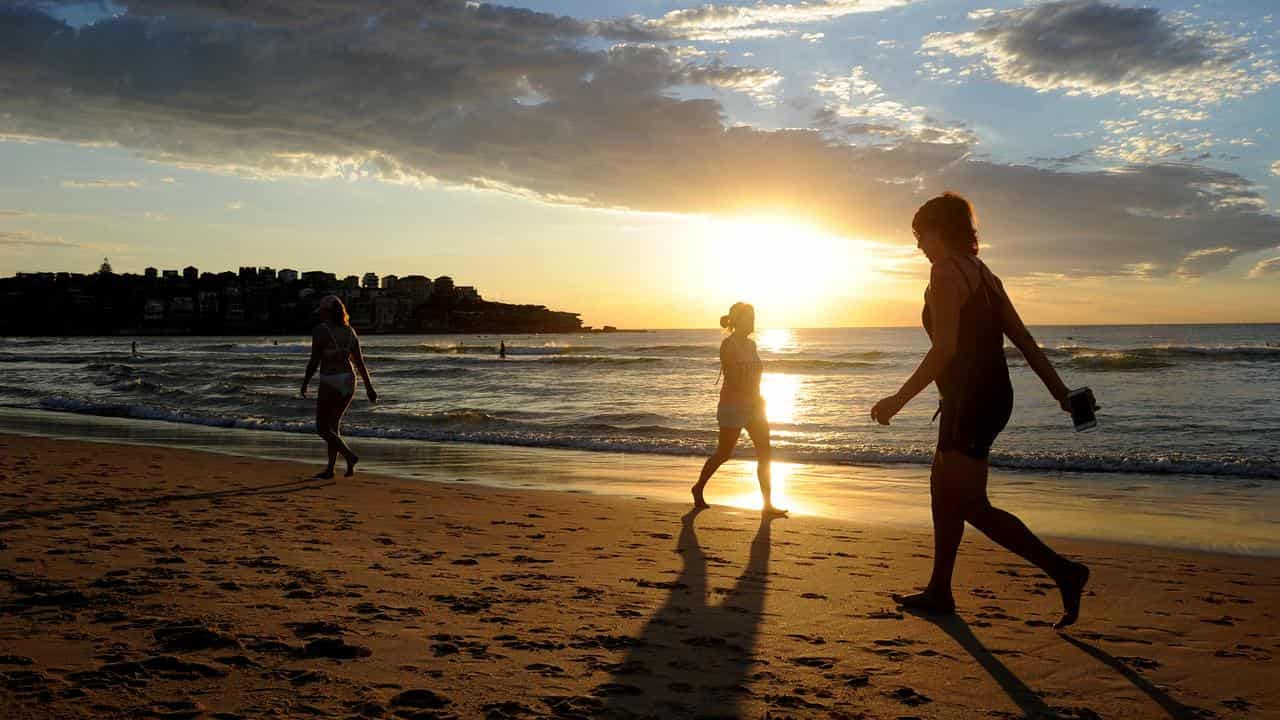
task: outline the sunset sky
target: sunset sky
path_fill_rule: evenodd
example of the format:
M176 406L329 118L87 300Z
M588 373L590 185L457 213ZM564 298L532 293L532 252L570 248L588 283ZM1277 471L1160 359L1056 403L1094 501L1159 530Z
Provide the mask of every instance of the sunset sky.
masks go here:
M1279 15L1257 0L1134 3L1094 1L832 0L790 4L567 0L494 4L449 1L191 0L79 3L44 1L0 4L0 272L95 269L105 255L120 273L192 265L216 271L248 265L454 277L489 297L582 312L587 323L641 327L710 327L733 300L755 301L765 326L899 325L917 322L928 267L915 250L909 224L915 206L946 188L968 194L979 210L984 259L1003 277L1029 323L1280 321L1280 106Z

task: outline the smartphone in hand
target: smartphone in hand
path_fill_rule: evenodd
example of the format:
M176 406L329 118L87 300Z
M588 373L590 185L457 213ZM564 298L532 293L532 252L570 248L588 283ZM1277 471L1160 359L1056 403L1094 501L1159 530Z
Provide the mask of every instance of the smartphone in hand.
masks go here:
M1096 404L1091 388L1085 387L1069 391L1068 400L1074 425L1076 432L1082 432L1094 429L1098 426L1095 410Z

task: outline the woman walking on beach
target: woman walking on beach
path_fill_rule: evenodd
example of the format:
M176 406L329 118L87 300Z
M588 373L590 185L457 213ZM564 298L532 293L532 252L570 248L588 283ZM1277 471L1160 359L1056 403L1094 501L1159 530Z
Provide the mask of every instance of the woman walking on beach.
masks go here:
M1003 348L1003 335L1008 336L1065 411L1069 412L1068 389L1023 323L998 278L978 258L978 241L972 208L966 199L949 192L922 205L911 222L919 246L933 266L922 319L933 345L919 366L898 392L879 401L871 410L871 417L885 426L910 400L935 381L941 396L939 434L930 478L935 546L933 573L923 593L893 597L904 607L943 613L953 613L952 574L966 521L1007 549L1036 565L1059 585L1065 612L1055 627L1062 628L1075 623L1089 571L1085 565L1065 559L1047 546L1014 515L992 506L987 496L988 457L992 444L1011 416L1013 395Z
M301 394L305 399L311 378L319 368L316 416L317 433L326 441L328 461L326 469L314 476L323 479L334 478L334 468L337 456L341 454L347 463L345 477L353 476L358 457L345 442L340 433L341 420L352 401L355 390L355 370L359 371L370 402L376 403L378 396L374 388L360 348L359 338L350 326L348 313L338 296L328 295L319 302L318 311L321 321L313 330L312 349L301 388Z
M717 416L720 430L717 448L704 465L697 482L691 489L696 509L709 507L704 498L704 490L709 480L719 467L731 457L743 429L747 430L756 451L758 479L764 503L762 513L768 516L783 516L787 511L773 507L771 496L771 457L770 434L765 405L760 389L763 366L755 343L750 337L755 331L755 311L750 304L739 302L730 307L729 313L720 319L721 327L730 331L720 347L720 361L724 382L721 388Z

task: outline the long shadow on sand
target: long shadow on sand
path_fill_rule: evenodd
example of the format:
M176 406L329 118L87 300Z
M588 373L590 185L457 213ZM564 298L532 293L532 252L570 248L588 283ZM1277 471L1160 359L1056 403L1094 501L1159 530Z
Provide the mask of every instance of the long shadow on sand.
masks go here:
M1037 720L1052 720L1060 718L1059 714L1044 702L1038 694L1028 686L975 636L967 622L957 615L939 615L903 609L907 613L935 624L949 636L981 666L1020 709L1025 717Z
M1214 717L1213 713L1194 707L1185 705L1173 698L1115 657L1098 647L1066 634L1061 634L1063 639L1117 672L1128 680L1136 688L1148 696L1164 710L1174 720L1197 720L1208 717Z
M306 478L268 485L184 494L178 493L123 499L107 499L79 504L40 509L11 510L0 514L0 521L55 517L59 515L181 502L187 502L259 495L284 494L333 485L333 482Z
M739 718L741 700L749 694L748 683L762 617L767 586L770 551L770 520L763 519L752 542L747 564L731 589L709 588L708 563L721 564L726 562L706 555L699 544L695 527L698 509L684 515L676 551L682 554L683 566L664 605L648 620L620 665L611 668L612 682L596 690L609 696L602 717L619 718L642 717L674 718L678 717ZM709 593L724 594L722 603L710 604Z

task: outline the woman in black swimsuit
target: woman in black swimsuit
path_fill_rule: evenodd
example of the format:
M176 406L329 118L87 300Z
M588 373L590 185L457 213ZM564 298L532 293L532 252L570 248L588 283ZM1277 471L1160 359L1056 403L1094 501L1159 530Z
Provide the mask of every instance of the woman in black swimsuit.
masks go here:
M315 476L322 479L332 479L337 456L341 453L347 464L345 475L350 478L359 459L345 442L340 433L341 420L353 400L355 388L355 370L359 371L370 402L376 403L378 396L374 388L362 354L358 336L350 326L347 312L339 297L331 295L320 300L318 313L322 322L314 328L311 353L301 388L301 396L305 398L311 378L319 368L319 390L317 394L316 421L317 433L326 441L328 462L326 469Z
M924 203L911 222L920 247L932 265L930 284L926 291L923 323L933 345L915 372L897 393L881 400L871 410L872 418L884 425L929 384L936 382L941 398L939 435L930 478L935 542L934 568L927 588L919 594L893 597L904 607L951 614L956 606L951 588L954 564L966 521L997 542L1042 569L1059 585L1065 612L1055 627L1064 628L1077 620L1082 592L1090 574L1087 567L1059 556L1031 532L1016 516L992 506L986 493L990 447L1011 416L1013 395L1003 348L1003 336L1008 336L1062 407L1069 412L1068 389L1021 320L998 278L977 258L978 244L972 208L963 197L948 193Z

